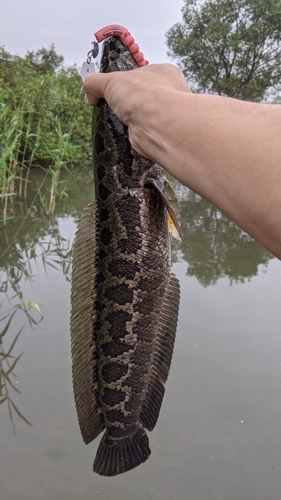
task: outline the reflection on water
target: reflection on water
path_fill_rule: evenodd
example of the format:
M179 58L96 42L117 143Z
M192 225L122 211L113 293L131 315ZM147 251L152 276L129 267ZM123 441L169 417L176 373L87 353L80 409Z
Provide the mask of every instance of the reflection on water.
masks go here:
M273 257L249 236L239 228L223 214L214 207L193 192L185 188L176 181L174 187L179 200L179 209L183 235L182 242L172 241L172 253L173 263L182 260L187 261L187 275L196 277L204 287L215 284L219 278L228 277L231 282L243 282L257 275L259 265L263 265L265 270L268 263Z
M179 200L179 209L183 235L182 242L172 239L172 262L187 261L187 276L195 276L204 287L215 284L219 278L228 277L231 282L243 282L257 275L259 265L263 265L265 270L268 263L273 257L257 243L214 207L194 193L174 181L174 187ZM60 235L58 220L61 217L79 218L86 200L91 201L93 192L93 182L91 172L86 170L77 176L68 174L64 172L62 181L67 194L66 198L58 201L55 215L45 211L40 202L40 197L31 205L36 190L36 186L40 185L42 174L37 172L31 175L32 186L29 190L29 197L27 201L15 203L14 210L14 217L9 222L8 227L0 227L0 256L9 249L0 260L1 268L8 272L15 293L21 293L15 288L24 276L26 280L31 278L30 261L41 258L45 265L62 265L64 275L69 275L69 259L71 252L69 245ZM29 208L28 218L13 242L13 238ZM48 182L43 188L48 189Z
M45 218L43 223L38 225L38 231L32 226L32 236L26 230L25 234L20 233L18 238L9 246L9 250L3 257L1 261L0 288L0 324L5 324L0 334L0 405L5 403L14 427L13 412L27 423L31 425L21 412L11 397L11 391L20 392L16 385L16 366L22 355L14 355L14 351L17 347L17 342L27 320L30 328L38 326L42 319L41 312L35 297L33 302L25 300L24 290L26 285L36 280L37 269L40 261L46 273L49 267L60 269L68 281L70 281L71 255L72 243L60 235L59 219L53 217L49 219ZM21 312L23 325L10 341L9 347L6 346L6 338L13 327L13 318L17 312ZM39 320L33 315L33 308L39 312L40 316Z
M0 332L0 405L6 405L12 424L14 432L15 432L14 414L18 415L21 419L29 425L31 425L27 418L23 415L14 401L13 396L14 392L21 394L16 384L18 383L15 371L18 362L22 356L23 353L14 356L14 350L17 346L17 342L24 327L21 327L12 340L6 346L6 336L10 330L13 318L18 309L21 309L25 314L30 326L33 324L37 325L42 320L36 321L30 313L30 307L25 304L18 304L13 308L4 315L6 316L0 317L0 324L4 324L3 328Z
M17 347L17 342L27 321L30 328L37 327L43 318L38 303L25 300L24 289L27 283L31 283L36 280L36 270L40 261L46 273L49 267L60 269L70 282L71 246L70 241L61 236L57 218L48 225L44 220L45 237L41 228L33 241L28 234L25 238L19 237L20 243L14 243L10 246L7 258L1 264L0 287L1 298L0 307L0 324L4 324L2 332L0 328L0 405L6 404L12 423L14 428L13 412L27 423L31 425L18 408L10 394L14 391L21 394L17 386L16 365L23 354L15 355L14 351ZM23 324L18 332L13 333L13 317L20 311ZM37 309L40 316L37 320L32 309ZM6 337L11 337L10 346L6 341ZM28 244L23 244L23 239L28 240Z
M6 226L1 228L0 253L1 257L0 262L1 268L0 289L1 297L0 322L7 321L0 333L0 399L0 404L6 403L11 420L13 410L28 423L11 398L9 389L20 393L12 379L16 379L15 371L17 363L22 354L14 357L13 352L23 328L16 332L9 347L4 350L5 335L12 326L12 320L16 312L20 310L23 314L23 321L28 320L29 327L37 325L42 318L36 320L27 305L24 296L25 283L35 281L39 260L45 272L50 268L60 269L66 280L70 282L72 241L61 236L59 220L63 217L77 217L81 214L85 199L92 200L93 181L91 171L86 170L81 174L64 174L63 180L67 194L66 198L58 201L55 214L48 212L40 202L44 197L44 190L48 189L48 180L34 203L35 190L41 183L42 173L34 172L31 176L31 186L28 199L13 206L13 218ZM172 259L174 263L183 260L187 262L187 275L195 277L205 287L215 284L219 278L227 276L231 282L244 282L257 274L259 265L263 264L265 268L272 256L214 207L194 193L183 187L177 182L173 182L179 201L179 209L183 235L182 242L172 239ZM14 238L23 221L23 226ZM23 220L28 213L27 220Z
M174 269L181 282L180 316L172 367L158 424L150 437L152 454L147 463L118 478L102 478L91 473L97 442L85 447L79 432L72 393L69 327L69 307L71 252L76 223L85 205L92 201L93 183L91 172L86 170L76 175L62 174L63 187L68 196L58 200L54 216L44 210L38 197L19 233L15 236L42 179L41 173L33 173L27 202L17 202L13 208L13 217L0 232L0 388L0 460L1 500L144 500L279 500L281 488L281 449L280 432L281 410L280 388L281 362L280 303L280 263L209 204L178 184L173 183L179 198L183 242L172 241ZM39 304L43 317L32 307L32 303ZM16 429L15 440L10 412Z
M64 275L66 280L70 283L72 243L69 239L62 237L59 222L61 217L74 216L81 213L81 205L79 201L79 187L83 186L88 192L90 200L92 191L92 175L88 169L74 177L67 175L63 180L68 188L67 199L59 202L56 215L46 211L40 202L44 197L44 190L48 190L49 178L45 183L41 194L33 201L39 185L44 174L40 172L33 172L31 179L32 185L28 192L28 199L15 203L11 210L13 215L6 226L0 227L0 326L0 353L0 398L1 412L5 404L14 428L14 414L16 414L29 425L31 425L27 418L20 412L12 397L13 392L20 394L17 384L16 369L19 360L23 353L15 355L18 340L27 321L29 328L38 326L43 318L35 297L33 303L25 300L24 290L27 284L36 280L37 269L40 263L46 274L49 268L59 269ZM18 331L14 332L13 319L16 313L21 315L21 320L22 325ZM39 320L34 313L34 308L38 310L40 314ZM80 181L83 174L83 182Z

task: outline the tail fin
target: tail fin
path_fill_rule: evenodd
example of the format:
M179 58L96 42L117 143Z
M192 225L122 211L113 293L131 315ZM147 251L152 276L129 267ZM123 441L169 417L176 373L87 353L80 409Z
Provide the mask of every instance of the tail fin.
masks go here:
M147 460L150 454L149 441L145 430L141 427L139 427L135 434L119 439L110 437L106 431L99 445L93 468L94 472L104 476L112 476L120 474L130 470L136 467Z

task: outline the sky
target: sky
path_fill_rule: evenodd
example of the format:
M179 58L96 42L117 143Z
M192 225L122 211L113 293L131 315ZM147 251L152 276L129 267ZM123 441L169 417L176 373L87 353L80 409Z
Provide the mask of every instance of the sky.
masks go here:
M64 56L65 64L69 66L75 63L80 67L91 47L91 42L94 38L93 33L110 24L118 24L126 27L139 45L146 59L151 63L173 62L168 58L165 35L166 31L176 23L182 21L181 10L184 4L184 0L65 0L0 0L0 46L4 45L6 50L13 55L24 56L28 50L36 50L42 47L48 48L53 42L58 54Z

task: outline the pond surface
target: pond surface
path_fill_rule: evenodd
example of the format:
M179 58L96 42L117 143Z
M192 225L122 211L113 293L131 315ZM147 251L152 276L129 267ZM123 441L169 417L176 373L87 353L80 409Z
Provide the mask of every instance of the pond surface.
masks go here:
M64 186L68 196L58 200L55 215L50 214L41 206L48 189L36 201L19 233L15 236L40 181L40 174L33 175L28 200L14 206L14 216L0 232L0 256L8 248L1 260L0 357L1 401L0 411L0 500L281 500L281 315L280 300L281 264L209 204L178 184L174 183L180 202L180 211L184 238L182 242L173 242L173 268L181 283L181 304L175 349L164 400L156 428L149 436L152 453L148 461L132 471L113 478L100 477L91 471L99 439L86 447L83 443L77 422L72 392L69 329L70 299L71 249L78 219L83 209L92 199L92 176L86 169L77 176L63 175ZM44 317L32 306L33 302L39 305Z

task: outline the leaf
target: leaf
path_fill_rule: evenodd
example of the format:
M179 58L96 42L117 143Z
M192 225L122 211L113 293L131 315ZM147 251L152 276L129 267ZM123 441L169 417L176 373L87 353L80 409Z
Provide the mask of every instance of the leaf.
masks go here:
M32 426L32 425L27 419L18 409L14 402L10 400L11 403L14 409L18 416L30 426Z
M19 394L21 394L20 390L14 385L8 375L4 372L2 372L3 376L4 379L7 380L7 381L12 388Z
M30 301L28 302L26 302L25 305L32 308L32 307L36 309L42 318L43 316L43 315L41 310L39 306L36 302Z
M11 315L6 325L0 334L0 338L3 338L7 332L10 326L12 319L15 314L16 311L14 311Z
M9 368L7 372L5 372L6 377L11 373L12 373L18 361L21 357L23 353L17 357Z
M11 409L11 402L10 398L7 398L8 406L8 410L10 418L13 423L14 433L15 431L13 417Z
M50 262L47 262L46 260L46 264L51 267L55 269L56 270L58 270L58 267L54 265Z
M13 341L7 353L6 352L6 357L10 357L10 354L14 347L18 339L20 334L22 331L24 327L24 325L19 331Z

